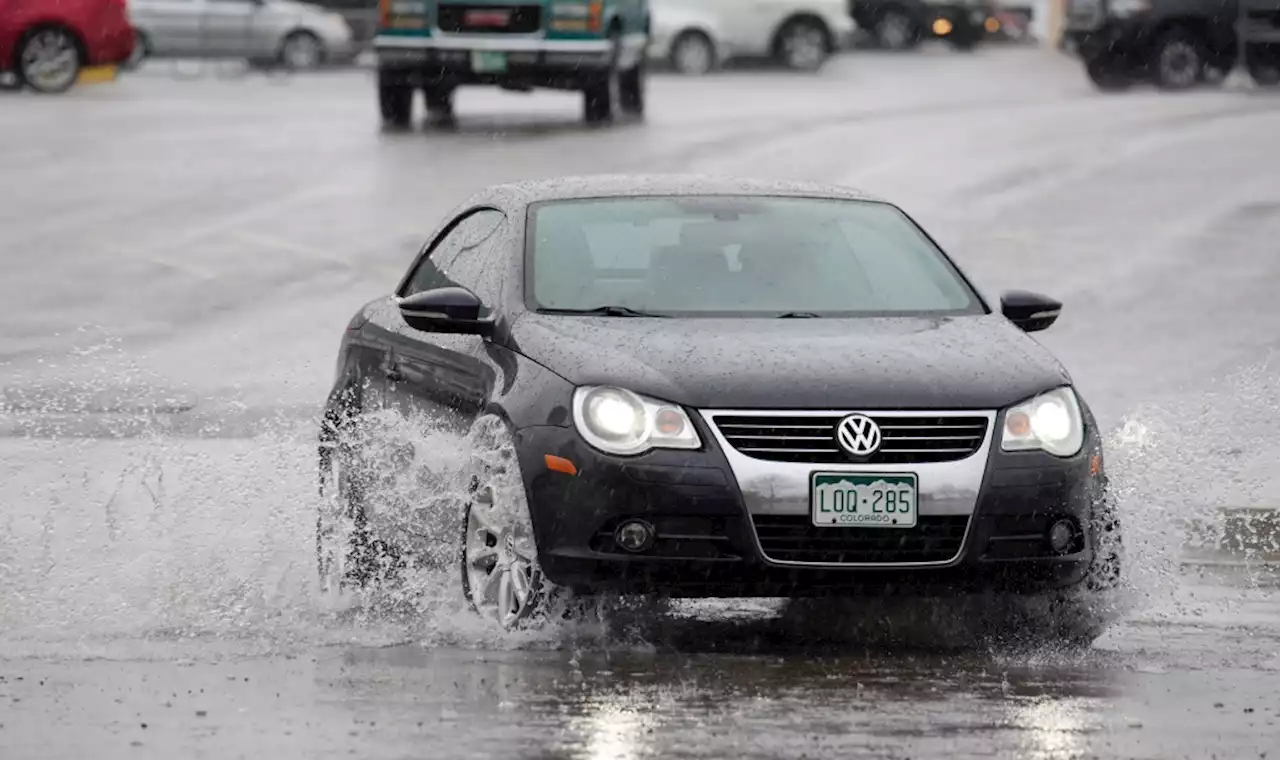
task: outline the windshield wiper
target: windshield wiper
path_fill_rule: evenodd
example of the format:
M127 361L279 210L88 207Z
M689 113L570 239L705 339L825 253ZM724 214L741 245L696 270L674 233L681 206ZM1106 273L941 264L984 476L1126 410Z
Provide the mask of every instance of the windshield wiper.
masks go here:
M628 307L615 305L603 305L596 307L581 309L549 308L540 309L540 313L575 315L583 315L619 317L668 317L668 315L635 310Z
M820 318L820 315L812 312L798 311L793 311L787 312L778 315L777 318Z

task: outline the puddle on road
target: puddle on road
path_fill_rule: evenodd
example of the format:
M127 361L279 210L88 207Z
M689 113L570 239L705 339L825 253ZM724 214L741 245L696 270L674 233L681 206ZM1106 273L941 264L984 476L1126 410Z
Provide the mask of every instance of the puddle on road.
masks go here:
M462 599L452 540L461 493L434 493L446 513L422 513L423 473L446 474L464 444L455 434L431 433L402 420L389 425L389 446L407 466L389 473L382 499L398 519L431 523L451 540L435 544L436 565L413 574L407 594L391 594L334 607L319 596L315 576L316 424L304 419L262 420L251 438L221 437L215 432L176 437L150 414L134 414L123 437L71 437L38 429L42 410L86 414L123 383L118 373L106 373L97 381L62 389L62 394L9 393L23 402L0 408L0 417L23 420L24 436L0 439L0 571L0 649L13 656L95 654L134 657L295 652L319 645L381 646L412 641L432 648L551 649L571 648L700 651L708 641L731 653L787 653L810 645L797 642L805 617L767 601L681 602L655 624L637 622L645 617L616 604L593 622L559 622L516 634L502 634L470 613ZM1277 611L1266 592L1189 587L1177 566L1187 518L1217 519L1206 505L1265 502L1280 491L1268 467L1280 448L1272 432L1280 421L1280 381L1262 364L1225 378L1221 390L1133 411L1109 437L1108 467L1121 496L1129 563L1128 620L1099 642L1100 650L1157 651L1164 634L1147 636L1151 626L1216 627L1236 625L1242 610L1256 609L1259 622L1274 625ZM891 656L894 648L944 646L940 632L964 644L969 635L945 609L893 611L888 604L869 602L874 629L809 643L814 647L875 648ZM183 396L170 389L155 395L181 407ZM1035 662L1046 653L1016 653L1001 656ZM125 394L135 411L142 397ZM112 413L131 414L119 404Z

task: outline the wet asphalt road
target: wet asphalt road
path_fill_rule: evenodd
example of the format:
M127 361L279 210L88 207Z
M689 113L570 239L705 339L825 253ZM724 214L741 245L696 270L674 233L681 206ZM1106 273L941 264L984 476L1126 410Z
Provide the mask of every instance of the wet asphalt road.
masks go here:
M1045 51L988 48L976 54L850 55L815 77L753 70L698 80L654 77L647 122L585 129L572 96L463 92L458 130L380 134L369 74L349 71L277 80L163 65L58 99L0 94L0 374L0 758L265 757L469 758L812 757L1248 758L1280 755L1280 593L1237 571L1202 577L1181 562L1179 519L1211 514L1216 505L1280 503L1276 430L1280 384L1268 363L1279 342L1280 184L1273 156L1280 100L1242 92L1094 94L1075 62ZM1113 474L1127 490L1123 511L1137 551L1130 614L1087 653L938 650L936 630L806 645L805 625L744 602L682 610L639 632L558 631L506 640L472 620L443 579L412 614L366 622L323 608L311 590L312 418L328 386L338 334L358 303L389 290L438 218L473 190L493 181L599 171L687 171L804 178L852 184L901 202L992 293L1011 286L1042 290L1066 301L1063 319L1043 340L1065 360L1113 437Z

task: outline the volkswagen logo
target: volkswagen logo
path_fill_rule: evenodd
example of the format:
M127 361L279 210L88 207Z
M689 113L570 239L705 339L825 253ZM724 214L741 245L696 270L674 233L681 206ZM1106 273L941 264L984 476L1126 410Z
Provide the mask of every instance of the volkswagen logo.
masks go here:
M853 414L840 421L836 429L836 438L841 447L852 455L860 457L868 456L876 452L880 447L882 440L881 430L875 421L865 415Z

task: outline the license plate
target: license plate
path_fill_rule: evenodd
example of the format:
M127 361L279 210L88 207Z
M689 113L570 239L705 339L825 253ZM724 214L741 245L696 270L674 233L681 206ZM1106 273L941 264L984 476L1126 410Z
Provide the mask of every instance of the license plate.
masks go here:
M471 65L474 72L479 73L498 73L505 72L507 68L507 57L505 52L481 51L471 51Z
M816 473L811 476L811 516L813 525L821 527L907 528L916 526L918 517L917 476L911 473Z

